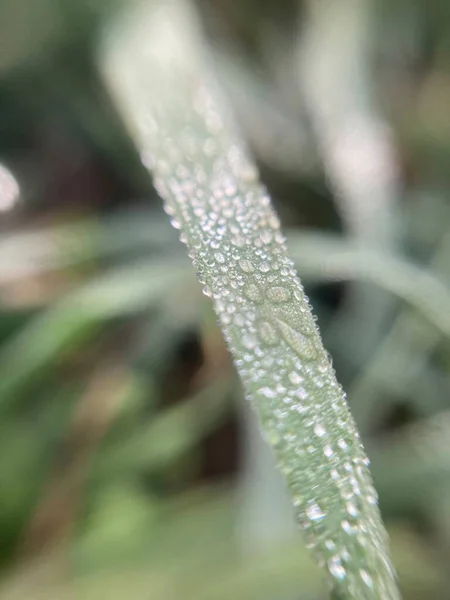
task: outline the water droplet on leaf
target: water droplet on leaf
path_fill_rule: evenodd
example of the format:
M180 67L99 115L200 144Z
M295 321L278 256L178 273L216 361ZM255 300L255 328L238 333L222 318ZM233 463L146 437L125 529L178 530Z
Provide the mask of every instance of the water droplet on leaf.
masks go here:
M315 360L317 353L311 341L304 335L300 332L294 329L279 319L277 319L277 324L280 332L284 340L298 355L300 357L306 360Z

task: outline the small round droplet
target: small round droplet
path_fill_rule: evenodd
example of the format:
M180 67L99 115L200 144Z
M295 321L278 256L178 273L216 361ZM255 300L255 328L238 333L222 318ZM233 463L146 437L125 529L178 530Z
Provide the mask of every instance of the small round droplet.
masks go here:
M352 535L356 534L358 532L358 528L350 523L348 520L344 520L340 523L342 528L347 534Z
M335 550L336 546L335 542L331 539L327 539L326 541L325 539L325 545L327 549L331 551Z
M326 431L325 427L321 424L316 424L314 428L314 433L319 437L323 437L325 434L326 436Z
M291 295L289 289L285 287L279 286L275 286L267 289L267 296L268 300L274 303L283 303L288 301Z
M335 578L341 580L345 579L346 575L346 571L341 562L341 560L337 555L328 561L328 568L331 575Z
M250 334L247 334L242 337L242 345L248 350L254 350L257 344L257 341L254 336Z
M277 397L277 392L271 388L267 387L263 387L258 390L259 394L260 394L268 398L272 399Z
M224 254L220 252L216 252L214 256L215 256L216 261L220 264L224 264L226 260Z
M330 445L326 445L323 450L324 454L327 458L331 458L334 454L334 452L331 446Z
M250 283L245 286L244 291L245 296L250 300L255 302L258 303L262 302L262 296L259 288L256 284L252 283Z
M267 441L270 445L274 447L278 445L280 443L281 439L281 438L277 431L271 429L268 433L264 433L264 436Z
M298 507L302 505L303 501L303 497L302 496L297 494L298 495L293 496L293 499L292 499L294 506Z
M234 246L238 247L242 247L244 246L246 242L244 237L238 234L236 235L235 235L231 238L231 242Z
M306 389L302 387L301 387L296 390L295 395L301 400L307 400L309 397L309 395Z
M349 501L348 503L347 501L346 507L348 514L354 517L356 517L359 515L359 511L355 503L351 501Z
M260 233L260 238L263 243L264 244L268 244L272 241L273 237L273 236L272 232L268 230L265 230Z
M373 580L369 573L364 569L360 569L360 574L362 579L366 586L372 588L373 586Z
M240 177L244 182L249 183L254 183L258 178L258 172L254 166L250 164L243 164L240 169Z
M307 517L312 521L316 521L320 520L325 517L325 514L317 503L312 503L307 507L306 512Z
M332 469L330 473L332 479L337 482L337 480L338 482L341 478L337 469Z
M294 385L298 385L301 384L304 380L302 376L297 373L297 371L293 371L289 374L289 378L290 382Z

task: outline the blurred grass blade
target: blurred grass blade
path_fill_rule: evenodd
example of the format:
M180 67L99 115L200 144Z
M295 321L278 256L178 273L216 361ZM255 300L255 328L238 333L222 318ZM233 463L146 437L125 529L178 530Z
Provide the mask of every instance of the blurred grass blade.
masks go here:
M179 404L155 416L148 425L142 427L130 438L119 446L112 445L99 460L98 467L99 473L103 476L110 476L117 472L122 473L141 467L147 469L159 469L184 456L198 444L200 439L212 431L214 427L220 423L227 408L227 401L231 391L232 383L228 376L212 383Z
M434 513L432 506L436 498L448 483L450 476L450 411L446 410L409 426L389 438L383 445L379 445L375 439L369 443L370 454L373 458L373 473L388 509L397 514L420 510L424 516Z
M334 193L337 208L349 236L363 248L396 248L399 228L398 219L398 200L400 192L400 176L390 127L377 106L373 91L372 76L371 18L373 10L373 0L342 0L339 4L306 0L302 5L304 16L297 54L302 96L307 105L327 178ZM388 324L392 307L392 298L378 290L374 290L358 281L348 289L346 304L331 331L332 336L353 349L355 362L362 366L380 338L380 333Z
M84 336L97 324L148 308L162 299L169 289L182 280L186 273L181 260L177 267L172 261L169 267L159 260L155 265L150 262L114 270L77 291L69 295L42 315L37 317L14 338L2 347L0 355L0 407L7 405L22 386L30 384L28 379L38 372L57 357L66 348L68 344L79 336Z
M295 262L304 278L320 281L327 280L356 280L367 281L388 291L407 302L430 321L436 329L445 335L450 337L450 312L447 308L450 304L450 289L437 275L394 254L361 247L336 236L326 235L313 232L303 232L299 234L288 235L288 247Z
M413 389L420 390L419 382L423 384L427 378L427 362L441 340L439 332L428 327L419 314L415 314L408 310L404 310L399 314L373 356L367 367L353 383L350 392L350 399L355 409L355 416L362 431L369 434L374 425L374 419L377 402L381 390L389 393L391 397L405 399ZM448 231L439 242L431 261L429 269L424 275L423 283L434 274L436 283L441 279L446 281L449 277L449 268L450 234ZM430 295L426 302L438 307L443 298L436 287L432 284L429 288ZM445 301L442 306L440 331L447 329L448 310L449 302ZM448 394L446 391L443 402L448 407ZM426 410L420 399L420 411ZM428 408L431 402L427 399ZM416 281L421 282L421 276Z
M118 256L126 256L158 250L163 253L167 268L178 267L181 260L180 254L182 249L167 222L149 210L121 214L97 224L84 221L68 226L62 226L40 231L21 232L0 241L0 286L4 286L19 278L79 264L87 260L95 260ZM450 336L450 313L445 309L450 303L450 290L437 276L398 255L361 247L340 237L309 230L305 231L287 230L288 249L304 280L320 282L330 280L349 281L366 281L383 289L402 299L421 313L443 334Z
M130 26L113 34L104 59L103 69L120 107L139 145L143 161L154 173L156 186L177 229L181 229L181 240L185 242L207 295L211 296L248 396L258 414L267 440L272 446L291 493L297 517L317 562L324 568L335 597L373 600L399 598L388 554L386 533L381 521L365 456L342 390L338 384L301 285L295 273L267 193L258 182L257 173L226 117L208 74L200 62L196 28L186 3L174 1L152 3L131 19Z
M152 250L163 251L167 254L179 252L181 248L172 229L164 218L164 213L151 210L120 211L122 212L98 221L90 219L82 219L70 224L25 231L20 231L0 236L0 288L21 278L38 275L53 270L65 268L85 262L113 256L124 256L144 250L148 251Z

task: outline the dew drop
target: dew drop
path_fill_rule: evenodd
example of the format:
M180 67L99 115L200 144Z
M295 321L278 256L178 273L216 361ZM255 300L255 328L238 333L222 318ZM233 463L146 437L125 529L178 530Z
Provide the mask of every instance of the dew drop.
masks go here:
M249 334L242 336L242 345L248 350L252 350L256 348L257 342L255 338L255 337L250 334Z
M376 493L368 493L366 497L368 503L374 506L376 506L378 502L377 495Z
M352 535L356 534L358 532L358 528L350 523L348 520L344 520L340 523L342 528L347 534Z
M245 321L244 317L240 314L239 313L234 316L234 324L238 326L238 327L242 327L245 325Z
M268 346L274 346L279 342L279 338L277 330L267 321L261 321L258 327L259 336L262 342Z
M373 579L365 569L360 569L360 574L362 579L366 586L372 588L373 586Z
M280 227L280 222L276 214L274 213L273 212L269 218L269 225L274 229L279 229Z
M251 261L246 259L244 259L239 262L239 265L242 271L246 273L251 273L254 271L254 267Z
M328 561L328 568L331 575L335 578L341 580L345 579L346 575L346 571L341 562L341 560L337 555Z
M228 314L225 313L220 316L221 323L225 326L230 325L231 321L231 318L229 314Z
M272 446L277 446L281 440L281 438L277 431L273 430L268 431L270 432L264 434L264 436L268 443Z
M240 172L240 176L243 181L247 183L253 183L258 180L258 172L255 167L249 164L245 164L241 166Z
M288 301L291 295L289 289L281 286L275 286L267 289L267 296L268 300L274 303L283 303Z
M220 264L224 264L226 260L224 254L220 252L216 252L214 256L215 256L216 261Z
M304 380L302 376L297 373L296 371L292 371L289 375L289 379L290 381L293 385L297 385L301 384Z
M273 237L273 235L271 231L267 230L263 231L262 231L260 235L260 238L263 243L264 244L268 244L272 241Z
M312 521L318 521L325 517L325 514L317 503L312 503L307 507L306 512L307 517Z
M334 454L334 452L331 446L330 445L326 445L323 450L324 454L327 458L331 458Z
M301 400L307 400L309 396L309 395L305 388L301 387L296 390L296 396Z
M332 469L330 475L331 473L331 478L336 482L340 480L341 478L337 469Z
M333 551L336 547L336 546L335 542L331 539L327 539L325 542L325 545L328 550Z
M163 204L163 208L167 215L172 216L174 216L176 212L173 206L167 202L164 202Z
M348 514L354 517L356 517L359 515L359 511L355 503L351 501L349 501L348 503L347 501L346 507Z
M300 495L296 495L294 496L293 497L293 502L294 506L298 507L302 505L303 501L303 497Z
M304 335L291 327L279 319L277 319L277 324L281 334L286 343L302 358L306 360L314 360L317 355L316 351L311 341Z
M256 284L250 283L245 286L244 291L245 296L250 300L255 302L258 303L262 302L262 296L259 288Z
M246 242L244 237L240 235L236 235L231 239L231 243L235 246L238 247L242 247L244 246Z
M316 424L314 428L314 433L319 437L323 437L325 434L326 436L326 431L325 427L321 424Z
M260 394L268 398L272 399L277 397L277 395L276 391L271 388L267 387L263 387L258 390L259 394Z

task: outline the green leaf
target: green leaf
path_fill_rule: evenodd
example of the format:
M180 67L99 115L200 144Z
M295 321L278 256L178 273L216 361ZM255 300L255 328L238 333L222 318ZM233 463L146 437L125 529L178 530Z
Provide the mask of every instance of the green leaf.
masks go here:
M139 14L122 37L115 31L113 47L105 60L104 69L119 105L139 145L144 164L152 170L155 184L175 227L181 230L180 239L186 244L206 294L211 297L246 392L259 417L265 437L272 446L292 497L298 521L319 564L325 568L331 589L342 598L375 599L399 598L387 548L387 536L381 521L366 457L342 390L336 378L299 279L288 256L278 220L265 189L258 183L258 174L227 116L208 70L203 65L194 22L185 2L172 1L151 3L148 13Z

